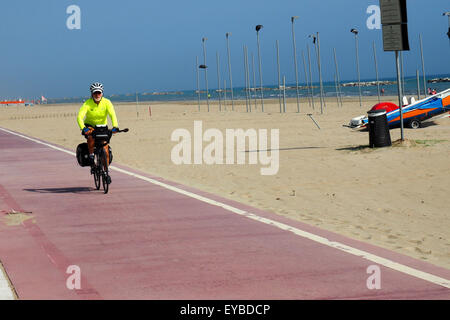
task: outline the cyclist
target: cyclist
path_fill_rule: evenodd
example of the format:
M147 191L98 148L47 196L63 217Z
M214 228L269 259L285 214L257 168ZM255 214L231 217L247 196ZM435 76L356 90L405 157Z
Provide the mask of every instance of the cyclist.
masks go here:
M90 86L91 98L84 102L78 113L77 120L78 125L82 131L82 135L86 137L88 145L89 155L92 164L94 161L94 151L95 141L91 134L93 132L96 125L107 125L107 116L109 115L113 126L112 133L116 133L119 131L117 119L113 105L109 99L103 97L103 84L96 82ZM107 155L107 159L109 164L109 151L108 146L105 146L105 150Z

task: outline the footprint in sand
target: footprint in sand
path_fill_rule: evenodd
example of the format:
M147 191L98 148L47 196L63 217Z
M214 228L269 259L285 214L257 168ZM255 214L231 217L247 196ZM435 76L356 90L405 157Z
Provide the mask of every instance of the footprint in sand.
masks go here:
M432 253L432 251L430 250L422 250L421 248L417 247L415 247L415 251L420 253L422 254L426 254L428 255Z

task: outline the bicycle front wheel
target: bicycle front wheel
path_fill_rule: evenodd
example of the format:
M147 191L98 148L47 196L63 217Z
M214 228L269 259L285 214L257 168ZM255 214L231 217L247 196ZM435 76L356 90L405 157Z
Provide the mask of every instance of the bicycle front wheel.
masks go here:
M97 190L99 190L101 185L101 180L100 182L101 176L101 172L100 170L101 166L100 161L97 155L96 156L97 160L92 169L93 171L94 181L96 189Z
M102 177L102 181L103 189L105 194L108 193L109 188L109 184L108 177L109 179L108 173L104 172L103 171Z
M101 152L101 166L103 170L102 175L101 173L102 183L103 189L105 194L108 193L110 180L109 178L108 169L108 161L106 152L102 149Z

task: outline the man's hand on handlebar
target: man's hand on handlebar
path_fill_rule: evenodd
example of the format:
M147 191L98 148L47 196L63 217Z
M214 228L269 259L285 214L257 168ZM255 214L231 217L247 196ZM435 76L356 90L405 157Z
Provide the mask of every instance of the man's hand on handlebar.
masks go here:
M93 128L85 127L82 130L82 134L86 136L91 135L94 130Z
M120 131L118 127L113 127L111 131L113 134L118 133Z

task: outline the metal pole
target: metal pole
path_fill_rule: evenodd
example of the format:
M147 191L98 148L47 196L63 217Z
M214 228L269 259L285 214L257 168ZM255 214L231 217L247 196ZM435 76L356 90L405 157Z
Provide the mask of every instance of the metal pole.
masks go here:
M246 108L246 112L249 112L248 99L248 90L247 73L247 68L246 51L246 47L244 44L243 48L244 58L244 67L245 85L245 90Z
M196 70L197 84L197 88L198 104L198 111L200 111L200 93L199 78L199 74L198 70L199 66L198 60L198 56L196 56Z
M419 71L420 70L416 69L416 74L417 86L417 90L418 100L420 100L420 84L419 75Z
M319 129L320 129L320 127L317 122L313 119L312 114L307 114Z
M403 51L400 52L401 66L401 79L402 89L402 93L405 94L405 86L404 82L405 84L404 77L404 70L403 55Z
M253 95L255 106L255 110L257 109L257 105L256 88L256 82L255 67L254 58L254 54L252 52L252 64L253 82Z
M333 48L335 64L337 80L338 90L339 98L341 107L343 105L342 100L342 96L340 82L339 71L337 59L336 50L337 49Z
M339 108L339 94L337 82L337 78L336 74L334 75L335 87L336 93L337 105Z
M356 32L355 37L356 55L357 72L358 76L358 81L359 99L360 107L362 107L361 87L360 82L360 75L359 62L359 58L358 41L358 36Z
M377 90L378 100L379 104L381 102L380 95L380 88L379 79L378 68L376 52L375 41L373 41L373 50L374 54L375 68L376 74Z
M220 62L219 58L219 54L216 50L216 54L217 70L218 88L219 106L219 111L222 111L221 99L221 95L220 72L220 67L219 69Z
M428 95L426 83L425 66L424 62L423 47L422 42L422 38L421 34L419 34L420 44L421 59L422 63L423 82L424 89L424 93L425 99Z
M285 76L283 76L283 103L284 113L286 113L286 90L285 92L286 87L285 80Z
M138 94L136 91L136 107L137 119L139 117L138 104Z
M311 102L310 93L309 82L307 72L306 60L305 59L304 51L302 49L302 57L304 68L305 78L305 82L307 86L307 92L309 107L311 107Z
M298 72L297 59L296 46L295 35L294 22L297 17L293 16L295 17L291 17L292 27L292 36L293 40L294 58L295 72L296 84L296 89L297 109L298 114L300 111L299 91L298 86Z
M227 88L226 84L226 80L224 78L224 108L226 112L227 110L227 99L226 92Z
M232 109L234 112L234 99L233 92L232 75L231 64L230 53L229 40L229 36L232 34L230 33L226 33L227 46L228 62L229 75L230 85L231 95Z
M323 107L324 103L323 90L322 76L321 69L320 56L320 52L319 37L318 39L319 34L317 31L317 41L316 46L317 56L318 66L319 78L320 92L321 110L321 114L323 114Z
M278 93L280 109L280 113L282 112L282 108L281 93L281 79L280 70L279 53L279 44L278 40L276 40L276 44L277 60L278 81Z
M204 55L205 75L206 94L207 102L208 112L210 111L209 98L208 84L207 73L206 55L206 51L205 40L206 42L207 38L202 38L203 48Z
M321 88L323 103L324 108L326 108L326 104L325 93L323 82L322 73L321 59L320 48L320 42L319 33L317 33L317 38L318 50L320 66L320 74Z
M249 48L245 47L245 51L246 69L247 87L247 92L249 104L249 106L248 108L250 113L252 111L251 104L251 99L250 88L251 86L249 68L248 53L248 49Z
M264 108L263 93L263 84L262 75L261 58L260 45L259 34L259 30L262 26L258 29L258 25L257 27L257 43L258 51L259 67L260 85L261 94L261 98L262 112L264 112Z
M309 70L309 81L310 85L311 97L312 106L313 110L315 109L314 102L314 92L312 79L311 62L310 48L308 43L307 45L308 58Z
M402 99L402 94L403 96L401 83L400 66L400 62L399 55L398 51L395 51L396 65L397 77L398 95L399 103L401 131L401 138L402 142L404 140L403 127L403 115L402 104L403 106Z

